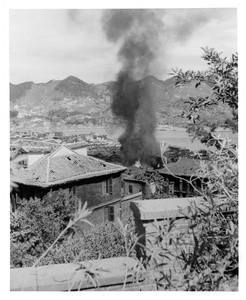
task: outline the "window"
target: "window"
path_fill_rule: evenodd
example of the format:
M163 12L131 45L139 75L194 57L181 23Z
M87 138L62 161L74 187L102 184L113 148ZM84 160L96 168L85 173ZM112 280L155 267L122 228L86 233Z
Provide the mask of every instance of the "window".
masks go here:
M77 187L75 186L73 186L69 188L69 192L71 196L76 196L77 192Z
M129 193L132 194L133 192L133 186L131 185L129 185Z
M174 182L170 182L169 185L169 194L174 194Z
M113 222L114 220L114 206L109 206L108 209L108 221Z
M111 195L113 194L112 183L112 178L110 178L106 180L103 182L103 195Z
M185 180L183 180L182 183L182 190L183 192L187 192L187 184Z
M75 195L77 194L77 188L78 187L74 186L72 188L72 194Z
M19 165L23 168L27 168L28 166L28 160L26 159L24 160L19 161Z
M181 178L179 181L179 191L181 192L183 189L183 181Z
M163 186L163 190L164 194L168 194L169 192L169 182L165 181L164 180Z

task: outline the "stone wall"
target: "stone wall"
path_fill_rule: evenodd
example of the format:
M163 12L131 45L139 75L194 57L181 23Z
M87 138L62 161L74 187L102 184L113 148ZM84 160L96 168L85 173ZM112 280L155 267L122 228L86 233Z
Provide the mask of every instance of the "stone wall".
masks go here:
M13 291L93 291L131 290L152 290L155 288L149 284L145 285L144 278L140 280L141 285L134 282L134 279L132 275L125 276L129 270L135 267L138 263L133 258L121 257L117 257L113 258L93 260L84 262L43 266L35 268L25 268L11 269L10 274L10 290ZM96 285L87 277L84 276L86 270L97 270L95 280ZM80 263L84 268L78 268Z

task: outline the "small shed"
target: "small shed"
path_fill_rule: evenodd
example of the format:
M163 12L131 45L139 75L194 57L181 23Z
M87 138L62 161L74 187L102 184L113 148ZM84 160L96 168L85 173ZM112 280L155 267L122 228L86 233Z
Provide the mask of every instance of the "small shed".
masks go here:
M158 238L161 228L167 228L167 227L171 219L176 218L175 225L172 229L171 234L174 236L187 229L188 224L188 220L183 213L188 213L189 207L191 207L195 202L197 206L201 206L204 202L203 197L192 197L188 198L172 198L156 199L144 201L132 201L130 205L130 209L132 210L134 219L136 232L140 239L140 243L148 249L143 252L141 246L137 250L137 254L140 258L142 256L149 255L153 251L160 252L160 248L155 249L156 245L156 239ZM165 236L167 237L162 240L163 246L168 240L169 236Z

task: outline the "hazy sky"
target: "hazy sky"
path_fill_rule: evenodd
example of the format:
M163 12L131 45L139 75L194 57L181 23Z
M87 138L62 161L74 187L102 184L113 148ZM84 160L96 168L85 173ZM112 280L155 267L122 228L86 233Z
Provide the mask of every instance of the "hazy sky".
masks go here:
M95 9L91 10L85 9L81 10L49 9L12 9L9 14L9 43L10 65L10 82L16 84L26 81L46 82L52 79L63 79L70 75L75 76L89 83L99 83L114 80L120 65L117 59L118 44L113 44L107 40L102 29L101 18L104 11ZM194 69L194 70L203 69L207 66L201 58L202 52L201 47L210 46L227 56L237 51L237 10L228 8L211 9L162 9L157 11L162 17L165 30L161 36L157 67L154 75L161 79L165 79L171 68Z

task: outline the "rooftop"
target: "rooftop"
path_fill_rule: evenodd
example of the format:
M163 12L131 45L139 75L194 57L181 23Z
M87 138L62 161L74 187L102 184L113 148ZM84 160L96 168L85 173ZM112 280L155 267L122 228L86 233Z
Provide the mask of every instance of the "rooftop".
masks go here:
M36 153L49 153L51 150L51 148L47 146L21 146L20 148L19 146L18 152L21 153L31 153L29 152Z
M105 162L101 160L91 157L78 154L64 145L63 145L51 153L47 154L42 157L36 162L28 169L19 169L17 174L16 174L18 178L17 183L22 183L28 185L47 187L87 178L96 177L108 174L111 174L124 171L126 168L121 166Z
M133 210L137 209L140 215L140 219L143 221L148 221L152 220L165 219L179 217L183 217L188 214L189 214L190 210L194 210L194 208L199 212L195 207L201 208L201 211L206 212L212 206L211 202L207 201L202 195L197 197L175 198L166 198L146 200L139 200L131 201L131 206ZM230 208L228 205L228 198L221 198L217 197L213 199L220 207L224 212L229 212Z
M140 212L140 216L141 220L145 220L169 218L174 217L180 214L180 210L187 210L190 205L191 207L191 203L201 204L205 201L203 201L203 197L192 197L188 198L167 198L151 200L139 201L132 201L137 207Z
M85 141L82 141L78 142L68 143L65 145L71 149L76 149L86 147L88 146L88 143Z
M180 158L177 162L173 163L170 163L167 165L168 166L161 169L159 169L159 173L162 174L172 174L182 176L187 176L196 175L197 171L201 168L200 167L201 160L197 159L185 158Z

